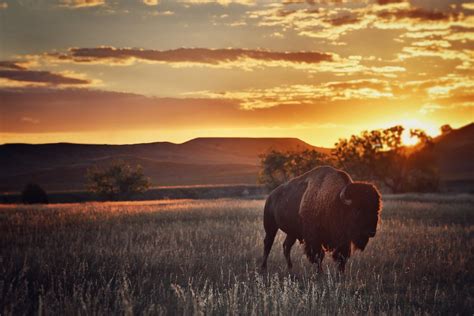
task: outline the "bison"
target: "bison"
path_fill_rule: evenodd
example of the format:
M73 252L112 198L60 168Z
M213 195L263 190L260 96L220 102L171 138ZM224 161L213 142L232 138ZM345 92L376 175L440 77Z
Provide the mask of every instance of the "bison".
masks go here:
M281 185L271 192L265 203L264 214L264 227L266 235L264 241L264 256L261 270L266 270L268 256L279 228L287 235L283 245L284 254L289 269L293 268L290 256L291 249L297 239L304 244L305 253L310 262L316 264L320 273L322 269L321 264L326 252L332 252L332 257L338 264L340 272L344 272L345 265L353 250L364 250L370 238L375 236L382 205L380 193L374 185L363 182L354 182L346 172L327 166L322 166L314 169Z

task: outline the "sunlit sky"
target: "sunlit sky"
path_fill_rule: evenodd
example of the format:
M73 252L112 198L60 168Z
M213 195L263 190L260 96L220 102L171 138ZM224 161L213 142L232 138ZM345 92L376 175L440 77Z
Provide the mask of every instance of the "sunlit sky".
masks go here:
M131 143L161 141L182 142L197 137L297 137L313 145L330 147L340 138L368 129L389 127L397 124L424 129L433 136L437 134L440 126L447 123L456 128L474 121L474 6L473 2L436 0L430 1L414 0L410 2L389 0L370 1L288 0L281 2L242 0L184 0L180 1L152 0L24 0L10 1L0 0L0 143L22 142L41 143L65 141L87 143Z

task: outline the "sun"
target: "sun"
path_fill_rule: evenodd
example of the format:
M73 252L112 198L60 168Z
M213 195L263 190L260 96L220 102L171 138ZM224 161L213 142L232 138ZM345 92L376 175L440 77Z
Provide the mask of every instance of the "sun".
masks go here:
M416 145L420 140L416 137L411 137L410 133L410 129L421 129L425 131L429 136L434 137L440 134L439 127L433 123L423 122L416 119L402 119L392 124L392 126L396 125L400 125L404 127L404 130L401 137L403 145L410 146Z
M411 137L409 129L405 129L402 134L401 140L403 145L410 146L416 145L419 141L417 137Z

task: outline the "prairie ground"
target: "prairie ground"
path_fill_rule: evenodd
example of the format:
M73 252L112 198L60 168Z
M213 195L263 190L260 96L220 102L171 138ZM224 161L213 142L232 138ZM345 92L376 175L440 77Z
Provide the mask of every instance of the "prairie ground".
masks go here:
M263 200L224 199L216 200L170 200L146 202L65 204L44 206L0 206L0 314L234 314L251 315L380 314L411 315L429 314L472 315L474 308L474 196L403 195L385 197L381 226L365 251L356 253L349 261L345 275L340 275L331 259L324 260L324 273L318 275L303 255L301 245L295 245L292 255L294 266L293 275L288 274L282 252L283 233L279 232L270 257L268 272L260 274L258 268L261 259L263 233L262 220Z

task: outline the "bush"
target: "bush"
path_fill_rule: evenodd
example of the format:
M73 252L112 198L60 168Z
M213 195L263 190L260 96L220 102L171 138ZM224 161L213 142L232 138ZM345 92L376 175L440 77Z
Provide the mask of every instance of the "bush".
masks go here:
M46 193L45 190L41 188L38 184L30 183L26 185L21 194L21 199L23 203L28 204L48 203L48 198Z

